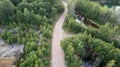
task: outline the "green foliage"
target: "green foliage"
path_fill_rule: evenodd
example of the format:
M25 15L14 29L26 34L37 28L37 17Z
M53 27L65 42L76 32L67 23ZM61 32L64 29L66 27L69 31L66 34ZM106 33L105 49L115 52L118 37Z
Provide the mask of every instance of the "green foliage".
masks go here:
M6 42L11 44L16 42L16 36L13 36L15 35L9 32L5 31L5 32L0 34L1 38L5 39L6 41Z
M14 5L18 5L22 0L10 0Z
M99 4L95 2L87 0L79 0L76 2L75 11L85 17L87 17L93 20L96 20L101 22L104 23L108 21L109 21L109 20L111 16L111 11L108 10L110 9L106 6L102 6ZM111 20L110 22L112 22Z
M9 0L2 0L4 1L0 1L0 22L7 22L12 19L10 18L12 17L9 17L15 14L16 7L12 4L13 3Z
M20 63L17 65L20 67L49 67L50 63L51 44L52 32L53 27L53 23L56 18L56 16L64 11L64 7L61 1L59 0L0 0L0 28L2 28L2 27L6 29L6 31L4 31L1 33L0 34L0 38L4 39L6 43L11 44L15 43L24 44L25 46L24 51L24 55L21 56L23 57L19 59Z
M74 63L70 60L74 60L74 58L71 58L70 57L71 53L72 55L72 57L75 55L77 56L79 60L84 60L84 61L88 60L92 61L90 63L94 64L98 59L96 58L100 58L100 64L102 61L102 67L106 65L106 66L110 67L108 66L118 67L120 66L119 62L120 58L119 60L120 55L119 55L120 53L119 44L120 46L119 42L120 40L118 40L117 41L116 36L120 35L118 34L119 32L119 27L117 26L111 26L110 23L106 23L105 25L102 25L98 28L97 29L90 26L86 26L82 23L78 23L72 15L68 14L67 16L64 24L63 27L66 31L71 32L77 34L77 35L67 38L66 39L62 41L61 45L65 53L66 60L68 67L72 67L71 62ZM113 60L115 61L110 61ZM77 65L76 67L78 67ZM82 34L79 34L80 33ZM91 59L88 59L89 58ZM80 63L79 64L80 66Z
M75 21L75 19L70 15L69 14L66 18L65 22L63 26L63 28L67 31L75 33L85 32L86 30L87 34L91 34L92 37L99 38L107 42L108 42L112 43L113 41L115 46L120 48L119 45L119 40L116 40L115 36L117 35L119 29L118 26L112 26L108 23L104 24L106 25L101 25L99 29L94 28L89 26L88 27L81 23L81 24Z
M79 67L80 64L82 64L82 61L78 59L77 55L75 53L75 48L74 48L72 43L67 44L69 43L66 44L67 40L66 42L62 42L62 44L61 45L64 51L66 56L65 57L67 65L67 67L71 67L76 66L74 67Z
M113 67L115 64L115 60L110 60L106 65L105 67Z
M70 32L79 33L79 32L83 32L85 29L83 28L85 27L75 21L75 18L71 17L71 15L67 15L66 18L65 22L63 26L64 29Z
M49 19L46 19L46 21L49 21L50 18L55 18L56 15L63 12L64 11L64 7L61 2L62 1L56 0L53 2L53 1L37 0L16 0L18 1L14 0L1 0L0 3L0 10L1 8L0 13L1 18L0 16L0 22L6 24L9 22L16 22L25 23L40 24L45 21L41 19L44 19L41 17L45 16Z
M89 55L92 61L95 62L95 59L96 61L97 57L101 57L99 58L103 61L101 62L107 63L109 60L114 59L116 61L114 65L116 67L118 67L120 65L119 62L120 58L119 60L120 54L120 49L114 47L112 43L108 43L103 41L103 40L95 38L94 39L91 35L87 35L86 32L85 33L81 33L74 36L68 38L63 41L62 41L61 45L65 53L66 57L66 59L68 67L73 67L69 64L71 63L75 63L73 62L78 60L75 60L75 58L73 58L76 54L77 59L78 57L79 59L79 60L84 58ZM80 66L75 66L78 67ZM70 58L71 56L72 58ZM72 61L73 59L74 61Z
M120 1L118 0L90 0L92 1L96 1L104 5L105 4L116 5L120 5Z

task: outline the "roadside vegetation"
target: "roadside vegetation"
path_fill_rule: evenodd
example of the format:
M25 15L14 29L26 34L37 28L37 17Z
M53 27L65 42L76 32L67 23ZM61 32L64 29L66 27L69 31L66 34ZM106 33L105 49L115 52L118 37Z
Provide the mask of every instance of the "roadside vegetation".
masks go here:
M84 33L80 33L74 36L68 38L63 41L62 41L61 45L64 51L66 56L65 55L67 66L67 67L71 67L73 66L80 67L80 66L82 67L82 60L85 61L89 62L93 65L97 66L98 67L103 67L109 63L110 66L110 62L108 61L113 61L111 60L115 61L111 67L114 66L114 67L118 67L120 66L119 62L120 58L119 59L120 55L120 49L114 47L113 43L108 43L100 39L92 37L89 33L89 36L85 31Z
M86 58L88 61L89 59L87 59L87 58L90 58L90 61L92 61L92 63L94 64L98 57L94 57L91 52L93 52L94 53L94 51L97 52L97 50L94 50L94 49L100 49L101 51L98 52L98 54L100 54L101 52L104 52L104 49L103 48L104 48L109 51L109 52L106 52L104 55L104 56L100 57L99 60L101 60L99 64L103 63L105 65L106 63L109 62L110 60L115 60L117 62L117 64L115 63L116 67L118 67L119 66L119 60L116 59L111 59L114 58L114 56L111 56L111 54L106 54L110 52L109 49L106 48L107 46L109 48L112 47L113 50L117 50L117 51L120 51L119 47L120 48L120 40L117 40L117 38L114 38L119 35L118 29L119 30L117 26L112 27L110 26L110 23L106 23L105 25L101 25L100 28L97 29L97 28L94 28L90 26L86 26L83 23L80 24L80 23L79 23L75 21L75 18L70 15L69 15L66 17L66 20L63 26L64 29L68 32L74 33L78 35L75 35L76 36L70 37L64 40L64 41L63 40L61 45L65 53L66 56L67 65L71 65L68 62L74 63L74 61L70 61L70 59L67 59L69 55L68 53L70 52L71 53L73 52L73 54L71 58L72 60L76 60L77 62L79 61L79 62L82 62L80 61L81 59L83 60L86 61ZM110 59L105 61L105 59L107 59L107 57L106 58L102 59L102 57L104 57L105 55L108 55L108 58L111 57ZM98 45L103 47L100 47L99 48L95 46L93 48L90 47L93 46L95 44L95 45ZM79 58L80 60L74 58L74 59L72 58L74 56L75 53L75 56L78 56L76 58ZM82 40L84 40L84 41L81 41L81 37L78 36L82 36L82 34L84 39L82 39ZM83 48L86 52L81 51ZM90 53L86 53L89 52L90 50L94 50L94 51L91 51ZM110 45L105 45L105 46L103 46L106 43ZM79 44L83 43L83 45L79 45ZM87 38L90 36L90 38L92 38L92 39ZM91 42L96 42L96 43L91 43ZM83 55L83 56L80 56L79 54ZM117 56L120 57L118 53ZM94 60L93 59L91 59L93 56ZM90 41L90 43L86 43ZM74 37L76 40L74 40ZM97 40L100 40L100 41L97 41ZM104 42L104 43L101 43L101 42ZM69 49L69 51L66 50ZM82 58L79 58L79 57L82 57ZM80 63L77 64L80 65ZM81 33L80 35L79 33ZM101 44L99 44L100 42ZM88 51L87 49L89 49ZM79 51L81 51L80 53ZM112 53L114 53L113 51ZM102 53L101 55L103 55ZM97 55L97 56L99 56L99 55ZM75 45L78 45L78 46ZM70 66L67 66L70 67ZM92 40L92 39L94 39ZM83 46L83 45L85 45ZM78 46L80 46L78 47ZM95 48L93 49L93 48ZM95 55L96 56L96 54ZM92 56L90 57L90 56ZM85 57L83 58L83 57ZM84 36L85 35L85 36ZM73 41L72 40L73 40ZM77 40L78 40L78 41ZM77 41L77 42L76 41ZM74 42L74 43L73 43ZM87 45L87 46L86 46ZM81 47L81 48L80 48ZM78 48L78 49L77 48ZM71 49L71 50L70 50ZM77 49L77 50L76 49ZM103 49L103 50L102 50ZM99 53L100 52L100 53ZM118 52L119 53L119 52ZM79 54L78 54L79 53ZM84 53L84 54L83 54ZM85 55L86 54L86 55ZM91 55L90 54L91 54ZM77 67L78 67L78 66Z
M99 27L100 28L95 28L95 27L90 25L86 26L83 22L80 23L76 21L76 17L70 13L66 16L66 18L65 22L63 26L64 30L71 33L72 33L76 34L74 35L63 40L62 40L61 44L63 51L64 49L65 54L65 58L67 65L67 67L74 67L72 66L81 67L79 66L84 67L83 62L87 62L94 66L99 67L119 67L120 65L120 46L120 38L119 40L120 33L119 26L119 22L117 22L117 20L113 18L113 14L112 14L107 6L102 6L102 5L92 1L88 0L78 0L76 3L75 9L75 13L76 15L80 15L86 18L88 18L94 21ZM118 25L115 25L116 24Z
M49 67L50 63L51 49L51 43L52 31L55 20L58 14L61 14L64 10L64 8L61 1L57 0L38 0L0 0L0 27L1 29L5 29L4 31L0 33L0 38L4 39L6 43L10 44L11 46L14 43L21 43L25 45L24 52L24 53L20 59L18 65L16 66L21 67Z

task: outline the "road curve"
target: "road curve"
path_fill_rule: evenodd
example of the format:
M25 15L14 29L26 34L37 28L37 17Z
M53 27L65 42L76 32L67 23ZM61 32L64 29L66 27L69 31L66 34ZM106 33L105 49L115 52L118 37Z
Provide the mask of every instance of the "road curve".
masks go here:
M53 31L52 44L52 49L51 54L52 52L51 56L52 58L51 63L51 67L66 67L64 53L60 45L60 41L67 36L66 35L66 34L62 28L62 26L63 24L68 11L67 5L68 4L62 1L64 5L65 9L65 10L61 16L60 17L58 21L57 21Z

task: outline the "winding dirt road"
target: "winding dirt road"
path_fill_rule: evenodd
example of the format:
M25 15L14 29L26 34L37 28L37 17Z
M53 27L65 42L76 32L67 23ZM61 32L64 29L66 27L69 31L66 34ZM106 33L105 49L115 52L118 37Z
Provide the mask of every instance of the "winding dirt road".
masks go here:
M66 37L67 35L62 28L62 26L63 24L68 11L67 4L68 3L63 2L65 9L65 10L61 16L60 17L58 21L57 21L53 31L52 45L52 57L51 55L52 58L51 63L51 67L66 67L64 55L64 53L60 45L60 41Z

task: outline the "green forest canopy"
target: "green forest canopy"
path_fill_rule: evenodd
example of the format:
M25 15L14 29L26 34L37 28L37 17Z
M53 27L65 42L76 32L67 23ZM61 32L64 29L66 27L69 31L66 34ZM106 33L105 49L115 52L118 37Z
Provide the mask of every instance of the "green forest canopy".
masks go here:
M64 11L64 7L61 1L59 0L0 0L0 28L2 28L6 30L0 34L0 38L4 39L6 43L10 44L10 45L14 43L18 43L23 44L25 45L24 52L24 53L20 59L18 65L16 66L21 67L49 67L50 63L51 44L51 40L52 34L53 24L58 14L60 14ZM41 35L39 34L42 34L42 37L38 37ZM13 30L13 32L8 31L10 30ZM14 31L14 29L17 29L17 31ZM39 42L41 43L40 45L38 44ZM40 31L41 33L37 33Z

